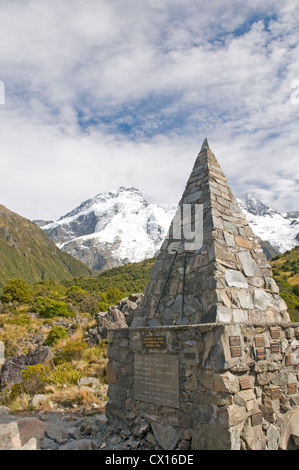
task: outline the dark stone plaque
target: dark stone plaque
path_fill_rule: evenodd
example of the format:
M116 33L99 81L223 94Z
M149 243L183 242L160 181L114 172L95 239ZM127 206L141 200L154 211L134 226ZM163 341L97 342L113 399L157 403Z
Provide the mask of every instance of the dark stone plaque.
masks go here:
M241 342L240 344L240 336L230 336L229 338L229 342L230 346L240 346Z
M276 342L272 342L271 344L270 342L270 350L271 354L280 354L281 352L281 348L280 343Z
M273 399L277 399L281 398L281 391L280 387L274 387L272 388L271 389L271 397L272 401Z
M255 346L258 347L265 347L265 340L264 336L256 336L255 339Z
M234 346L230 348L231 356L232 357L241 357L242 355L241 347L239 346Z
M179 368L178 357L173 355L156 353L150 354L145 354L135 353L134 358L134 398L137 400L163 405L175 408L179 408Z
M256 351L256 360L265 360L266 358L265 348L257 348Z
M250 389L251 387L251 385L250 380L248 376L244 376L246 377L240 377L239 380L240 386L242 390L246 389Z
M262 413L263 412L260 411L252 413L251 418L251 422L252 426L254 426L262 424Z
M144 336L142 339L142 344L143 348L152 349L165 349L166 347L166 337L164 336Z
M297 383L289 383L288 382L287 387L288 394L297 394Z
M270 330L271 338L274 339L280 339L280 328L271 328Z

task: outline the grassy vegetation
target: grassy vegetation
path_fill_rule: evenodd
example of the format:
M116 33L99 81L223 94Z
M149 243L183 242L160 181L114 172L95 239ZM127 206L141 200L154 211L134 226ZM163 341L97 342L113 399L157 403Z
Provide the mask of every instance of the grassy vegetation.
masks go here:
M84 405L86 409L96 406L102 411L105 405L107 388L106 377L107 347L106 340L95 346L89 347L84 340L84 336L87 329L95 324L91 315L88 322L76 327L73 334L69 336L66 329L56 325L52 326L48 319L33 316L29 312L25 313L24 308L18 307L13 313L9 312L0 315L0 340L4 341L6 356L14 356L21 353L27 353L31 347L31 339L42 330L46 338L44 344L50 346L54 355L53 360L47 365L39 364L27 367L22 372L22 383L0 391L0 405L8 406L12 411L30 410L32 398L36 394L46 394L47 402L42 405L42 409L63 408L76 408ZM96 377L100 382L99 386L93 390L78 386L78 380L86 376Z
M282 254L275 256L270 262L273 272L273 276L280 289L280 294L287 304L289 313L292 321L299 322L299 246L296 247Z
M95 277L79 277L58 282L53 280L38 282L32 285L19 278L7 282L2 291L0 309L0 340L4 342L6 357L29 353L33 338L42 333L45 344L52 348L54 360L46 366L39 365L27 367L23 372L23 383L13 386L11 390L3 389L0 393L0 404L8 406L13 410L29 409L32 398L36 393L45 393L49 400L43 407L47 409L52 406L64 407L97 406L104 410L107 389L106 376L107 346L105 341L90 348L84 340L87 329L95 325L94 314L101 310L106 312L109 305L114 305L120 300L130 294L143 291L148 281L155 260L151 259L138 263L130 264L101 273ZM292 321L299 321L299 246L270 260L274 277L280 288L281 295L286 301ZM83 387L78 387L78 380L85 376L97 377L100 381L100 386L93 390ZM73 327L71 333L64 326L52 325L59 318L69 321ZM85 319L84 323L76 324L74 318L76 314Z
M114 305L120 300L130 294L143 291L147 283L154 260L147 260L140 263L131 264L101 273L95 278L78 277L68 281L43 281L31 285L19 278L8 281L4 287L0 299L0 340L4 342L6 358L22 354L27 354L33 346L32 342L36 336L42 334L44 340L43 344L50 346L54 356L53 361L46 366L39 365L27 367L23 372L23 380L21 384L12 386L11 390L3 389L0 393L0 404L8 406L14 411L30 409L31 400L35 394L46 394L48 402L42 406L47 409L52 406L65 407L79 407L84 405L85 409L94 405L104 410L107 388L106 377L107 345L105 341L90 348L84 340L87 329L95 325L94 314L100 311L107 311L109 305ZM100 386L93 390L78 386L78 380L86 375L100 379ZM60 318L72 324L72 332L63 326L52 324ZM76 325L76 315L86 321Z

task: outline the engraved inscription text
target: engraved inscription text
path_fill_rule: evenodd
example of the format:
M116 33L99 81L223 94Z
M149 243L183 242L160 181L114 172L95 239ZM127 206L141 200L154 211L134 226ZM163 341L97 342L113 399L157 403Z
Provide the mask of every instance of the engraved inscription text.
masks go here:
M134 376L134 399L172 407L179 408L179 370L178 357L173 355L165 354L146 354L146 355L135 353L134 358L134 365L135 369Z

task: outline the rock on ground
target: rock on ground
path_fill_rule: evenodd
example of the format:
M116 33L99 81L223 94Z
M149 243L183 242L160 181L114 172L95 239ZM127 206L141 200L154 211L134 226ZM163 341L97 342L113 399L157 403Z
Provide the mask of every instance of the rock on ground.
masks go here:
M134 436L124 433L116 433L108 424L104 413L100 413L88 415L88 411L71 412L63 411L40 411L30 416L14 415L7 413L6 407L0 415L0 450L110 450L151 449L155 448L152 442L145 437Z

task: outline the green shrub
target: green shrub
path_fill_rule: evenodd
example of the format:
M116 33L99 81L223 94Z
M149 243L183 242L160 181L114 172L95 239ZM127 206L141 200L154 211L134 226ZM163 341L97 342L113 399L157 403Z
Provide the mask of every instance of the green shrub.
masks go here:
M18 384L12 386L11 394L11 398L15 398L17 396L25 393L31 396L43 392L46 386L49 382L49 380L44 373L44 368L48 370L49 368L40 364L35 364L37 365L28 366L21 372L22 382Z
M294 286L293 289L293 293L297 296L299 297L299 285L298 284Z
M37 297L35 300L35 311L45 318L62 317L73 317L74 313L69 311L66 303L62 301L52 299L48 297Z
M84 372L73 368L71 364L68 363L64 363L59 365L53 370L52 370L49 376L52 380L58 384L76 385L77 384L79 379L83 377L84 377Z
M52 329L50 331L45 341L45 345L50 347L55 345L59 340L64 339L68 337L67 330L67 329L63 327L58 325L54 325Z
M80 311L83 312L87 312L91 314L95 314L95 313L99 312L99 307L100 297L96 294L91 293L91 294L86 295L82 301L80 303Z
M30 304L32 296L30 287L23 279L17 278L18 279L13 279L9 281L4 288L0 300L5 303L16 302L24 304Z
M88 294L88 292L80 287L75 285L73 285L67 289L66 292L66 297L68 301L78 303L82 302L85 299Z
M57 355L57 359L56 363L65 362L71 362L74 360L79 360L83 358L84 353L87 348L87 344L83 341L75 341L77 342L72 342L68 344L60 351L59 356L59 358Z

